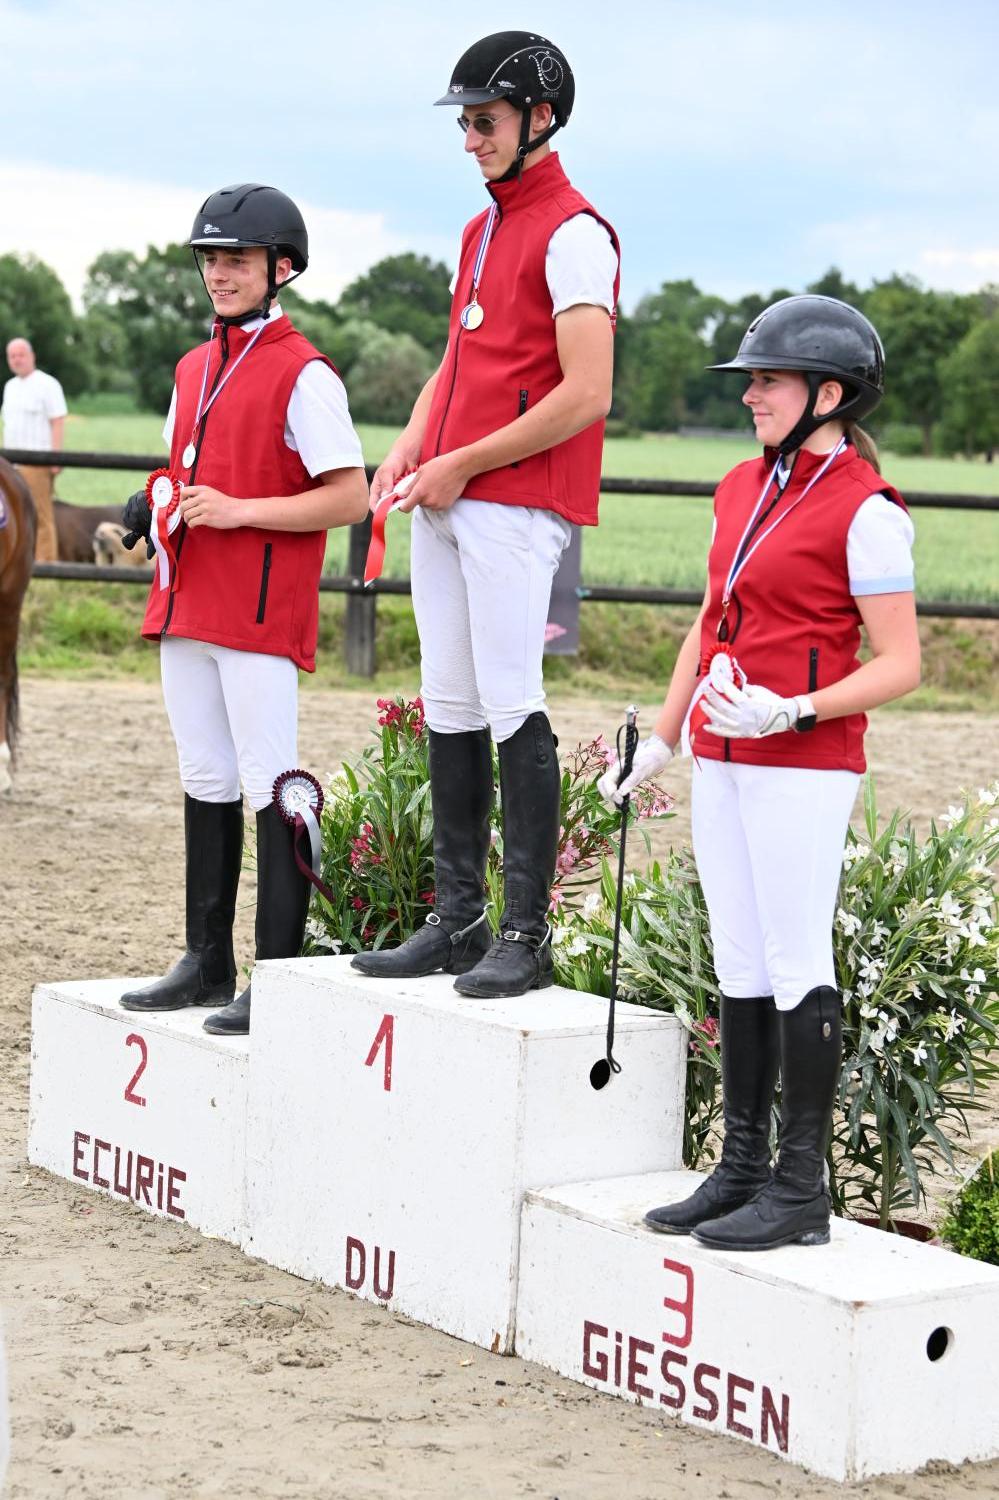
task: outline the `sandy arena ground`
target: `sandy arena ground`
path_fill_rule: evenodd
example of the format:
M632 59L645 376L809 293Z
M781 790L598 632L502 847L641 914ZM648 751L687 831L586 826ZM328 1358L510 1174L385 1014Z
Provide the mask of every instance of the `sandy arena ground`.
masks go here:
M171 1221L157 1220L26 1165L30 991L36 981L157 972L182 946L180 796L173 754L157 688L148 685L29 680L23 684L23 740L15 794L0 805L4 919L0 927L0 1056L2 1060L0 1286L10 1378L13 1455L7 1491L12 1500L132 1500L376 1497L510 1497L735 1500L769 1494L818 1500L844 1491L745 1444L676 1425L515 1360L496 1358L382 1309L279 1272ZM883 712L868 739L882 806L904 805L922 821L999 771L999 718ZM304 693L300 755L322 777L363 746L373 723L373 694ZM912 1500L999 1495L999 1462L868 1482L851 1493ZM616 706L568 699L554 702L553 717L564 746L617 726ZM679 815L658 837L686 838L687 765L664 779L677 796ZM239 918L240 962L251 955L252 890L246 889ZM976 1123L976 1147L999 1144L999 1108ZM153 891L167 895L165 923L146 915Z

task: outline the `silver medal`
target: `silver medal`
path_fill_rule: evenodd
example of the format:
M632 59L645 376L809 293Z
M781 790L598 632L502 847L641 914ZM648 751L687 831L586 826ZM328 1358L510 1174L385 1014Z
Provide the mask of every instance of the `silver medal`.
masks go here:
M193 466L197 455L195 447L193 443L189 443L183 451L181 458L182 464L185 469L190 470Z

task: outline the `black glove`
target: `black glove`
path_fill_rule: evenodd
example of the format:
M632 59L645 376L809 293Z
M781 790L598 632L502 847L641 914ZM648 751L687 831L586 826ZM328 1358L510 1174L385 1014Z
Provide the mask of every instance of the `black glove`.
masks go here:
M122 511L122 524L127 528L126 533L122 538L122 546L131 551L142 537L146 540L147 558L152 559L155 554L155 548L150 540L151 520L151 511L145 491L141 490L129 497Z

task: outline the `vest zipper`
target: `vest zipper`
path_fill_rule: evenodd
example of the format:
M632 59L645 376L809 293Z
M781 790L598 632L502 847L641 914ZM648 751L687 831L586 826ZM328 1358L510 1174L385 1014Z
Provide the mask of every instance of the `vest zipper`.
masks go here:
M518 409L518 418L523 416L527 410L529 392L525 389L519 390ZM511 461L510 468L519 468L520 460Z
M262 624L264 621L272 555L272 543L268 542L264 545L263 562L256 620L256 624Z
M818 671L819 647L811 647L809 654L809 666L808 691L810 694L816 691L818 686Z
M178 580L180 556L188 528L183 521L178 531L178 537L175 553L175 576L170 591L167 612L161 632L161 638L167 634L171 620L174 606L176 585ZM208 395L209 400L216 389L229 356L228 329L223 325L220 337L222 357ZM188 476L187 484L190 485L194 482L206 427L210 412L210 408L204 415L200 424L195 446L195 457Z

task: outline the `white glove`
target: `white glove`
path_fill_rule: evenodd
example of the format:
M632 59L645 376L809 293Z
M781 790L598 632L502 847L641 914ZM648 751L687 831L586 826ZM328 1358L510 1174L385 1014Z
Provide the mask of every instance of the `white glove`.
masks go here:
M783 698L761 685L748 684L740 689L733 681L705 689L703 701L710 718L704 729L709 733L728 738L758 738L792 729L802 715L814 712L811 703L807 698Z
M647 739L640 741L636 747L631 774L618 786L621 773L621 763L617 756L597 784L598 791L604 799L620 805L625 797L640 783L653 778L663 771L673 757L673 752L657 734L653 733Z

